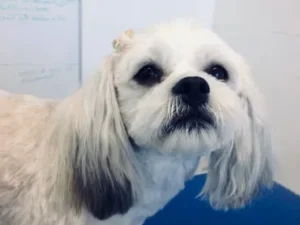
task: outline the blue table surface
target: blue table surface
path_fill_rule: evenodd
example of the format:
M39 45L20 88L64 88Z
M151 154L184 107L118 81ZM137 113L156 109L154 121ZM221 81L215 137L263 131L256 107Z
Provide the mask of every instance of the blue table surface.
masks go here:
M264 190L256 197L252 203L245 208L226 212L213 210L207 202L196 197L199 193L205 181L206 177L205 175L199 175L192 180L186 183L186 188L181 192L162 210L146 221L145 225L218 225L216 224L228 225L300 225L300 196L296 195L278 184L275 184L271 190Z

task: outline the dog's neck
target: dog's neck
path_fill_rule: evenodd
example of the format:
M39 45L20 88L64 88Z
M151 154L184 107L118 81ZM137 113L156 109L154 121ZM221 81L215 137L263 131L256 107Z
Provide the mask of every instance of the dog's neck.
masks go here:
M139 171L141 176L140 182L141 192L138 197L136 202L125 215L115 215L108 219L106 224L128 225L135 224L141 224L148 217L152 216L160 209L166 205L178 192L184 188L185 181L193 177L198 165L200 157L197 157L184 155L177 153L163 153L157 150L151 149L144 149L138 148L135 152L137 159L139 162ZM96 221L90 224L98 224Z
M200 160L199 156L185 154L183 153L173 153L171 152L165 153L158 150L138 148L135 152L138 160L142 168L146 172L151 172L154 176L159 173L169 172L168 176L179 176L179 174L176 174L176 167L180 169L185 175L185 180L191 178L196 170L198 166ZM172 171L164 171L170 169Z

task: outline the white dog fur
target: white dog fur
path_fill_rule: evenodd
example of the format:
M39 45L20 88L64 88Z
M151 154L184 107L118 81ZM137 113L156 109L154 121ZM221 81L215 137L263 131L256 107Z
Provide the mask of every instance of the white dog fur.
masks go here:
M141 225L145 219L159 210L184 187L184 182L193 176L201 156L210 156L206 183L202 192L203 196L207 196L212 206L218 209L226 209L242 207L250 201L261 185L270 186L272 182L271 149L262 99L249 73L248 67L242 58L228 46L214 33L189 20L178 20L157 25L141 33L126 32L114 42L115 52L105 58L101 69L75 94L62 101L44 100L32 96L20 95L0 95L0 225ZM163 130L174 116L179 116L189 109L178 97L172 94L172 88L182 79L191 76L204 79L210 87L209 99L206 105L201 108L213 119L214 125L195 129L175 129L164 135ZM141 67L149 62L159 65L163 70L163 76L160 81L150 86L139 84L133 77ZM221 65L228 71L229 77L228 81L221 81L204 71L212 63Z

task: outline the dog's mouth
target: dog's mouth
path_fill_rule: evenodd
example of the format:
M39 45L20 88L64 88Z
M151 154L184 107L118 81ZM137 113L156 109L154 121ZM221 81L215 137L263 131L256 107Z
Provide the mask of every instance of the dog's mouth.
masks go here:
M164 126L163 132L166 136L176 131L180 130L185 131L189 133L193 131L199 132L203 130L204 129L208 129L214 127L215 125L213 117L211 113L204 109L199 109L201 110L190 110L186 112L179 115L174 115L168 123Z

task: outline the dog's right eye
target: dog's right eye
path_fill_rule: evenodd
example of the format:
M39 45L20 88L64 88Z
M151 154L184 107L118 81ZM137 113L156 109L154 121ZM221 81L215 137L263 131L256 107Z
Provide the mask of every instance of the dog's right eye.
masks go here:
M161 68L154 64L148 64L144 66L134 75L133 79L138 83L144 86L151 86L157 83L161 82L163 74L163 70Z

